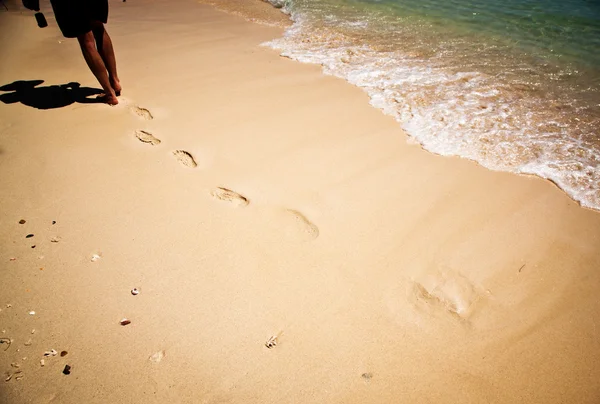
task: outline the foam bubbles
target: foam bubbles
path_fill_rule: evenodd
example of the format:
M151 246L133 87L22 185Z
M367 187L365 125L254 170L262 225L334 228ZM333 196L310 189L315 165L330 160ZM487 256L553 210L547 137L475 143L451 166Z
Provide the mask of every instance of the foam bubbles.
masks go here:
M585 89L585 77L575 69L530 59L501 41L485 41L464 35L452 37L418 21L414 24L404 21L394 25L381 17L344 18L328 9L320 19L313 13L291 10L294 23L285 33L284 37L264 44L280 51L282 55L302 62L321 64L325 73L340 77L365 90L369 95L373 106L394 117L406 131L428 150L437 154L459 156L474 160L490 169L537 175L551 180L584 206L600 210L600 144L596 128L600 127L600 113L593 106L598 100L597 88Z

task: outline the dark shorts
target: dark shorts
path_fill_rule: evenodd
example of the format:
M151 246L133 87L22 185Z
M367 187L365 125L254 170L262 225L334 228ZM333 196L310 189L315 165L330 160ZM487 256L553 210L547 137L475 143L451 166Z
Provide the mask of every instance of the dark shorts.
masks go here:
M108 0L51 0L52 7L54 11L55 17L60 29L65 37L70 38L77 37L88 32L92 29L92 22L95 21L106 23L108 18Z

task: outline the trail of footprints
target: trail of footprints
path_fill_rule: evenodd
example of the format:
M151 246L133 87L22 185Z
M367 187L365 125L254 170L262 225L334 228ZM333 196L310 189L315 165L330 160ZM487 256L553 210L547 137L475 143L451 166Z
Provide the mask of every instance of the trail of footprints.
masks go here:
M467 324L484 295L468 278L452 271L445 270L423 279L412 281L408 298L417 312L425 312L433 316L449 317ZM279 228L287 239L294 239L298 241L308 241L316 239L319 235L319 228L304 215L296 210L283 208L274 210L275 220ZM215 200L236 208L244 208L250 204L250 200L245 196L233 190L223 187L214 187L210 192L211 197ZM195 169L198 165L192 154L187 151L179 149L172 151L172 155L182 166ZM161 145L161 140L149 131L139 129L134 132L135 136L140 142L154 146ZM131 108L132 113L147 121L155 119L148 109L137 106ZM277 345L277 337L272 337L264 344L267 348L271 349ZM366 379L370 379L372 374L366 373L361 376ZM158 362L162 357L155 359L153 355L150 360Z
M294 238L306 241L316 239L319 235L319 230L317 226L308 219L301 213L292 209L280 209L277 213L278 219L285 234ZM250 202L248 198L230 189L223 187L216 187L210 191L210 195L216 200L239 208L248 206ZM182 149L171 152L173 156L182 166L195 169L198 165L192 154ZM139 129L134 132L135 137L141 142L153 146L161 144L161 140L153 134L146 130ZM148 109L137 106L131 108L132 113L146 120L153 120L154 118L152 114Z

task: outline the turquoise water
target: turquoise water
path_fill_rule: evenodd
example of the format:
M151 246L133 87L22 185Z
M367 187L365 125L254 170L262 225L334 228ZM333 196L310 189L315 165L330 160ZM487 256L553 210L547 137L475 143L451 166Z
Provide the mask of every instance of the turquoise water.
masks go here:
M370 95L372 104L395 117L405 130L428 150L442 155L457 155L474 160L491 169L538 175L554 182L584 206L600 209L600 0L510 0L501 2L488 0L385 0L271 0L290 15L294 23L282 38L266 44L282 51L282 55L304 62L321 64L325 72L341 77L362 88Z

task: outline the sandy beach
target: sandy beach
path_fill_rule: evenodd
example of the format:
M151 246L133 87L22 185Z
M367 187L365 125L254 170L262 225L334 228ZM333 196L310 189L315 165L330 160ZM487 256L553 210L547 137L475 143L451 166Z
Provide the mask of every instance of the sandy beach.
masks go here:
M282 35L287 20L280 11L261 1L244 2L244 10L232 15L236 1L216 7L190 0L112 1L107 29L113 39L123 91L118 107L93 102L100 88L83 60L76 40L62 38L48 2L41 2L50 27L39 29L31 12L10 1L0 15L0 283L0 403L529 403L599 403L600 389L600 213L580 206L551 182L535 177L490 171L469 160L431 155L406 136L396 121L369 105L368 95L342 80L322 74L320 66L297 63L260 44Z

